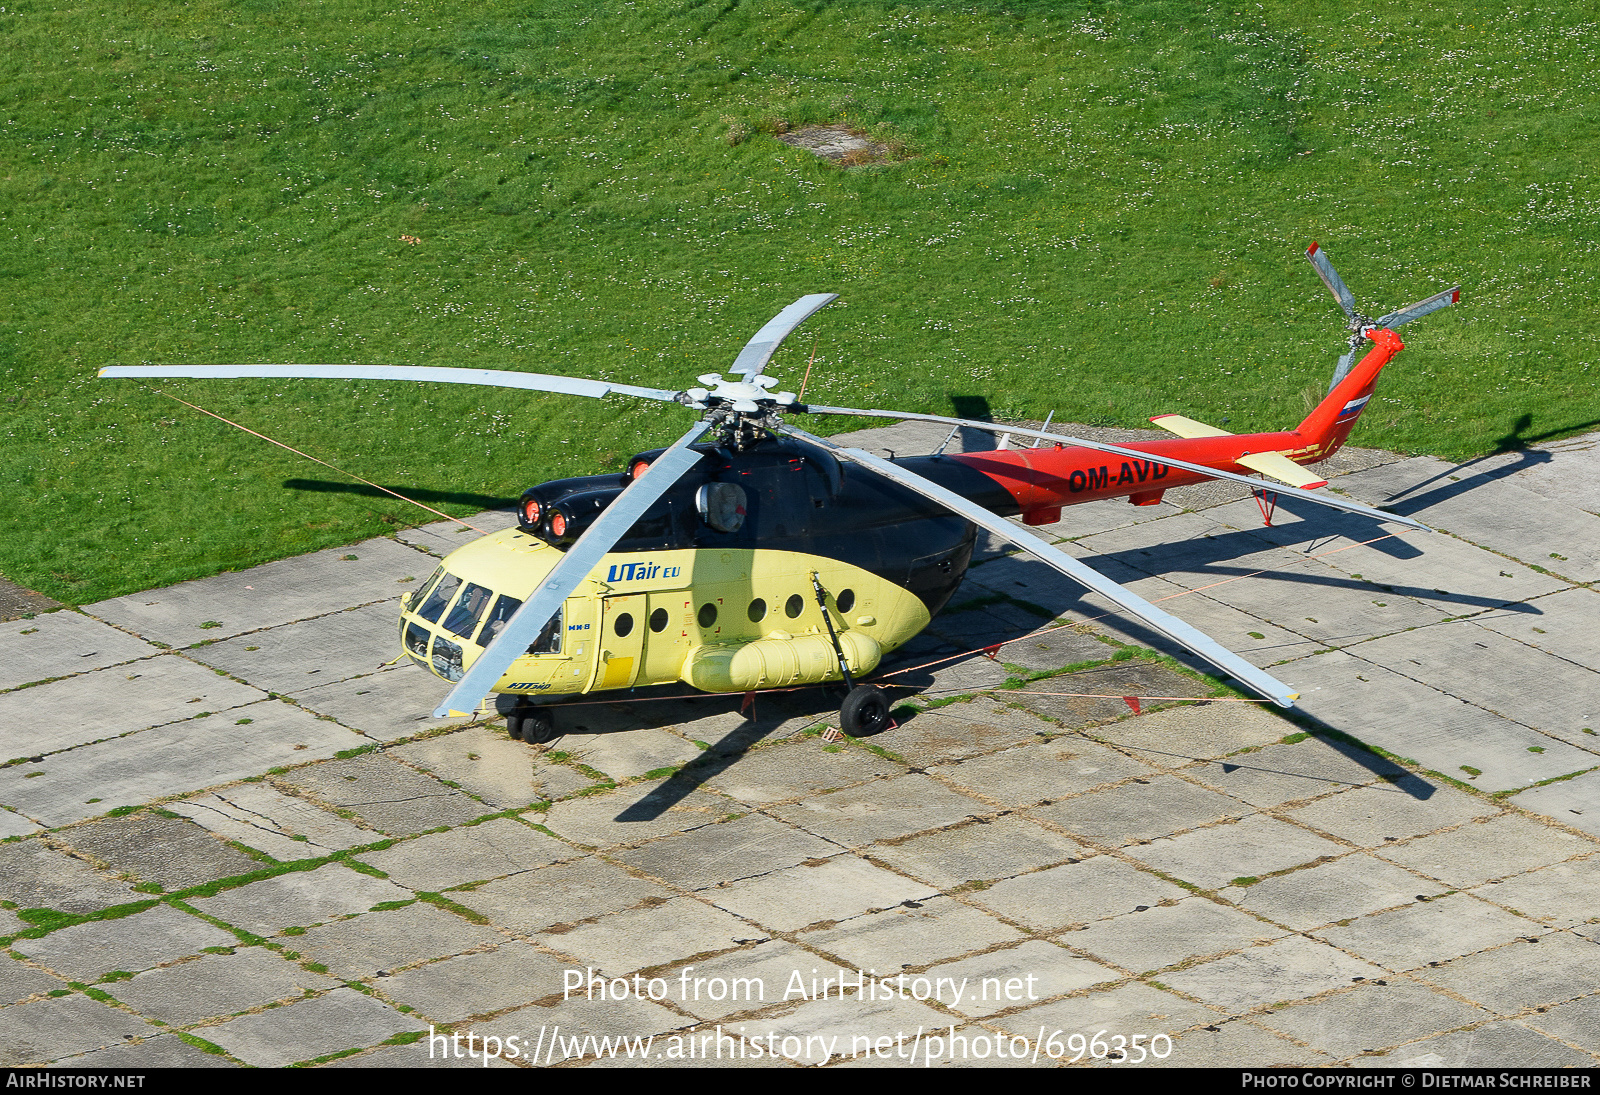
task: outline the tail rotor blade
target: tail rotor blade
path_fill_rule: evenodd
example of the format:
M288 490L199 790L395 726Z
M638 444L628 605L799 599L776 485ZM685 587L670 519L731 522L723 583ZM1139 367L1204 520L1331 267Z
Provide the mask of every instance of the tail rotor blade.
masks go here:
M1349 318L1354 321L1357 317L1353 295L1333 267L1325 252L1318 243L1313 242L1307 250L1306 254L1322 281L1333 295Z
M1375 321L1376 326L1393 328L1458 302L1460 297L1459 285L1389 314Z

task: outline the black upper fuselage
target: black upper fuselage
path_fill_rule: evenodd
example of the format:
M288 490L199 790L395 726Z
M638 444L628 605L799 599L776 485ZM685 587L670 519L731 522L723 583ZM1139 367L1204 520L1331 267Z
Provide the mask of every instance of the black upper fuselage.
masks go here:
M768 436L742 452L711 444L693 446L705 455L612 547L614 552L644 552L686 548L775 549L833 558L861 568L915 593L934 615L950 600L969 565L977 527L921 495L851 463L839 461L824 449L792 438ZM544 515L538 524L524 529L560 546L571 543L628 484L626 473L555 480L527 490L522 500L538 499ZM993 480L958 463L935 457L898 458L895 462L998 513L1016 512L1015 503ZM715 483L734 483L743 489L742 521L731 531L720 530L706 517L702 488ZM548 519L559 510L568 524L562 537L552 536ZM654 459L660 450L635 457L628 466Z

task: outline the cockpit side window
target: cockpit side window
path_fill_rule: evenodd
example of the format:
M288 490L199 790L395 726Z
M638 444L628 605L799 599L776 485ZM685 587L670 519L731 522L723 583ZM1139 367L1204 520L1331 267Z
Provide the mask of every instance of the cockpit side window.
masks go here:
M464 591L446 616L443 625L444 629L464 639L470 638L474 632L479 619L493 598L493 593L486 588L469 582Z
M536 640L528 649L528 653L532 654L551 653L561 653L562 626L565 609L557 611L544 626Z
M403 599L406 608L410 609L423 604L437 581L444 573L444 566L440 565L417 590Z
M446 573L440 579L422 605L417 614L430 622L437 622L446 605L452 601L463 580L458 576Z
M479 634L477 642L480 647L487 647L499 634L521 605L521 600L505 595L501 595L490 612Z

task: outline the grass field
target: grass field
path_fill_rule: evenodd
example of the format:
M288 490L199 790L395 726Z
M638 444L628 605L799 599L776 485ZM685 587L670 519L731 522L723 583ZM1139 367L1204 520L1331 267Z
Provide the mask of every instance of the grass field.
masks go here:
M949 414L953 397L985 396L996 416L1131 425L1172 410L1243 431L1293 425L1341 352L1342 317L1300 253L1318 238L1371 315L1462 282L1462 304L1414 324L1354 442L1459 457L1595 426L1595 280L1600 27L1589 4L1554 0L1535 7L1156 3L479 0L476 4L251 0L160 5L5 0L0 13L7 68L0 88L1 574L73 604L374 535L428 515L348 488L335 475L182 407L138 382L93 379L104 364L239 361L383 362L529 369L681 387L723 368L764 319L804 292L840 292L774 362L794 383L814 351L810 399ZM327 382L181 382L170 392L457 514L551 477L600 471L683 430L681 409L476 390ZM894 162L843 170L775 140L773 131L814 122L845 122L894 143Z

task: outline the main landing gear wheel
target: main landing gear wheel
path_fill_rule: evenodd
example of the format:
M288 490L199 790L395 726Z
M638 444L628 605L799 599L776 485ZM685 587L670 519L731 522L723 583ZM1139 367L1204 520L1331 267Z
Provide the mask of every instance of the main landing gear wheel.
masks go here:
M547 744L562 735L555 727L552 714L547 708L539 707L516 708L506 716L508 733L513 740L520 740L530 744Z
M889 704L883 693L873 685L859 685L849 692L840 709L841 730L853 737L869 736L880 732L889 726Z

